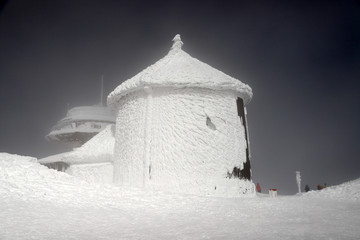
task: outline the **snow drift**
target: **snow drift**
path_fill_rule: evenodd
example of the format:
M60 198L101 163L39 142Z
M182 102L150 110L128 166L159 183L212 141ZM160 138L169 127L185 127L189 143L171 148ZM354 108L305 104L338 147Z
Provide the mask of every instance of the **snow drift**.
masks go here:
M355 180L343 183L343 184L328 187L321 190L315 191L311 191L303 195L303 197L310 198L328 198L342 200L347 200L360 201L360 178Z
M254 240L265 239L269 240L286 239L296 240L307 239L357 239L360 233L358 226L360 222L360 214L359 201L335 200L326 196L336 194L335 189L340 189L343 196L355 194L359 186L360 179L321 191L305 194L301 197L297 196L290 196L274 198L258 197L238 199L234 198L200 197L189 195L170 194L104 185L90 184L63 173L48 169L37 163L35 158L20 156L0 152L0 240L91 239L103 240L124 239L151 239L247 239Z
M58 204L68 204L80 206L98 204L111 204L107 197L97 195L99 191L107 192L112 191L114 195L120 194L119 190L108 190L110 186L91 184L88 182L65 173L50 169L38 163L36 158L5 153L0 153L0 194L3 199L10 199L15 198L19 200L30 201L41 201L50 202Z

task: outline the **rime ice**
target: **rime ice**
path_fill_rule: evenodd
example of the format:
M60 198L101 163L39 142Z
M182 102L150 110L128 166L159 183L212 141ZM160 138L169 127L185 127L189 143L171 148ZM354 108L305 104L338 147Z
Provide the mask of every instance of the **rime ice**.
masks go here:
M230 196L239 196L245 194L255 194L254 187L250 177L249 146L244 105L252 99L252 91L250 87L238 80L227 75L192 57L182 50L183 43L177 34L173 41L173 46L166 56L154 64L120 85L108 97L108 105L116 110L116 125L114 163L114 182L120 185L140 187L175 192L189 193L203 195Z

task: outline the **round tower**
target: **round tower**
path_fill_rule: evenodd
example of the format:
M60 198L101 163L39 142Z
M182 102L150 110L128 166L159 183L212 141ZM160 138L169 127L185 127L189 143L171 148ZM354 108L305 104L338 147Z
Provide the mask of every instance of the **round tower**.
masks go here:
M182 50L183 43L177 34L173 40L173 45L167 55L154 64L120 85L108 97L108 105L114 109L116 114L116 125L114 157L114 182L123 185L175 192L203 195L230 196L238 196L246 194L255 194L254 185L251 180L250 155L245 105L249 103L252 97L252 91L249 86L234 78L229 76L194 58Z

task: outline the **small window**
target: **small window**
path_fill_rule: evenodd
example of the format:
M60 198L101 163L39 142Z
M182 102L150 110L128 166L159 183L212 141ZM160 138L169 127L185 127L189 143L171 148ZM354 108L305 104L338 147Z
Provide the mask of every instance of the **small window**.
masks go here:
M52 163L44 164L44 165L51 169L53 169L61 172L65 172L66 170L69 166L69 165L63 162L54 162L56 163Z
M92 123L91 126L92 128L99 129L101 128L101 125L100 124Z

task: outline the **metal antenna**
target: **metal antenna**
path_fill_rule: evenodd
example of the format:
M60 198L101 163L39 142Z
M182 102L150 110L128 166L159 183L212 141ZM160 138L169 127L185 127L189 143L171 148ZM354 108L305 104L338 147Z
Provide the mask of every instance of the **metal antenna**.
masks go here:
M100 101L100 105L103 106L103 75L101 75L101 88Z

